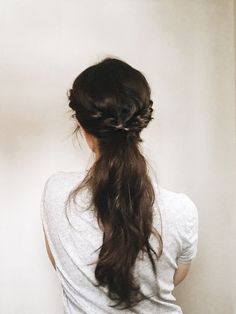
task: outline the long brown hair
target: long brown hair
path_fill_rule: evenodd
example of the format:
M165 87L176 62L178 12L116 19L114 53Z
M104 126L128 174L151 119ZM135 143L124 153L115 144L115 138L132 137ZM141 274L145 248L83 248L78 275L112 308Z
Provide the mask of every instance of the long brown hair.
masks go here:
M82 182L70 193L68 200L74 199L81 189L86 188L91 192L91 203L96 215L98 224L103 232L103 240L95 270L95 276L99 285L108 287L108 295L110 299L118 301L113 307L124 305L123 309L132 307L142 300L149 297L143 294L133 275L133 271L138 254L146 252L151 262L153 273L157 274L153 254L158 258L162 253L162 237L153 226L153 207L155 199L155 191L148 173L148 164L142 152L139 144L143 141L140 136L140 132L145 128L152 119L153 102L150 98L151 91L148 82L142 73L120 59L114 58L106 58L100 62L84 70L74 81L73 85L68 94L69 106L73 111L76 118L82 127L90 134L96 137L100 154L99 157L88 171ZM149 239L152 233L157 237L160 245L160 251L158 255L150 244Z

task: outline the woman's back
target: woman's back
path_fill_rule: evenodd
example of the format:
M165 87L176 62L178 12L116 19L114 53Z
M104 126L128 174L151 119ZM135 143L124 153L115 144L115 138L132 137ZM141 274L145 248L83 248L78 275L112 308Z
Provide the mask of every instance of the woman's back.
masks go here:
M152 178L156 197L153 221L154 226L162 236L163 246L163 252L159 259L155 261L157 268L157 276L153 273L150 261L147 254L139 255L134 268L134 275L140 285L141 291L146 295L152 295L150 299L144 300L131 309L122 311L108 306L114 304L107 296L107 287L94 287L97 283L94 273L99 251L103 241L103 233L92 210L85 210L90 201L91 195L84 191L78 194L76 198L77 205L75 208L72 202L67 215L73 227L69 224L65 212L65 203L69 194L82 180L85 176L85 171L75 172L66 172L60 171L51 175L46 182L41 204L41 215L46 236L55 261L57 271L63 290L64 311L71 314L80 313L98 314L113 313L182 313L181 308L175 304L175 299L172 293L174 287L173 278L178 262L185 263L191 260L196 255L197 247L198 216L196 206L186 194L173 192L163 188ZM150 245L158 252L159 244L157 239L151 234Z

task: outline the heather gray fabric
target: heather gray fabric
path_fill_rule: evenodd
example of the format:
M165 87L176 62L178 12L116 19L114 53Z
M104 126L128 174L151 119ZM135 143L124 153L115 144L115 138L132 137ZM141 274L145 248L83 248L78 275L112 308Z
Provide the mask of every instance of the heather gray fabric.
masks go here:
M86 265L96 260L99 251L93 252L102 245L102 232L99 228L92 210L82 212L88 203L90 195L87 190L77 197L77 210L72 202L67 213L74 228L72 228L67 221L64 209L64 204L69 192L80 182L85 175L86 171L70 172L59 171L49 176L45 184L41 200L41 219L56 265L56 269L62 288L63 295L64 313L68 314L83 313L89 314L136 313L144 314L157 313L182 313L181 308L175 302L175 298L172 293L173 287L173 276L177 266L177 262L186 263L196 256L198 239L198 214L196 205L186 194L174 192L161 187L157 181L152 177L156 193L156 199L154 215L154 225L161 233L160 216L158 206L161 213L162 223L163 253L160 259L156 262L157 268L157 277L154 276L149 259L145 254L142 260L141 254L136 262L134 273L140 284L142 290L145 294L152 295L151 299L143 301L131 310L119 310L111 308L108 304L114 304L106 295L107 289L102 287L97 288L92 284L96 282L94 275L95 264ZM158 250L158 242L155 237L151 235L150 242L154 248ZM160 286L160 295L156 294Z

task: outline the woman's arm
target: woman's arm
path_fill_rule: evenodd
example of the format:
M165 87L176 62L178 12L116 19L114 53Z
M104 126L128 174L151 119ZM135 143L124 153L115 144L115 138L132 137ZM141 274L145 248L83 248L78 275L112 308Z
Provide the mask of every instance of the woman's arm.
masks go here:
M176 286L181 282L182 282L188 273L190 268L191 262L191 261L187 263L182 263L178 264L178 267L175 272L173 279L174 286Z

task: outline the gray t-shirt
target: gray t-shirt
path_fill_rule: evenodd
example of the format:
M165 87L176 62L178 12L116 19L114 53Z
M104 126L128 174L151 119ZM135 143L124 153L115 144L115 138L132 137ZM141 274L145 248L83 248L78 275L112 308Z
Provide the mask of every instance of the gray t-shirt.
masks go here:
M154 227L162 234L163 246L163 252L160 258L156 261L157 271L157 276L154 275L148 256L144 255L143 259L137 259L134 270L135 276L139 281L140 287L144 294L152 295L151 299L143 301L130 310L121 310L110 307L114 303L107 295L107 287L95 287L96 281L94 273L96 264L88 265L97 259L99 251L94 252L102 245L103 234L98 225L93 210L83 211L89 203L90 195L84 190L82 194L78 194L76 199L77 209L72 202L68 210L68 216L74 228L71 227L66 217L64 207L68 194L84 177L87 170L75 172L58 171L49 176L45 184L41 200L41 218L50 249L55 261L57 274L61 284L63 295L64 313L68 314L83 313L89 314L136 313L142 314L159 313L183 313L180 307L176 304L176 300L172 293L174 288L173 279L174 272L177 268L177 263L187 263L196 256L198 239L198 216L197 207L189 197L183 193L173 192L160 186L151 175L156 193L156 200L154 208ZM153 248L158 252L158 240L152 235L149 240ZM162 224L161 228L159 211L161 214ZM161 290L158 295L158 286Z

